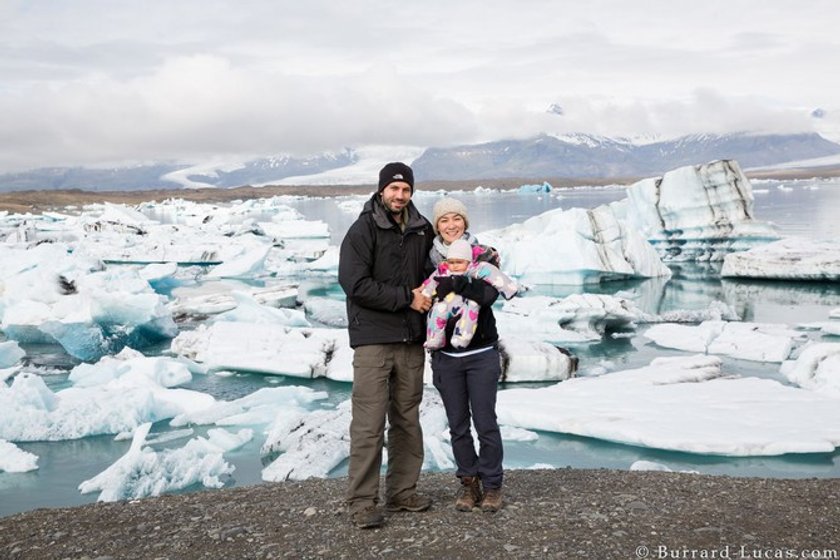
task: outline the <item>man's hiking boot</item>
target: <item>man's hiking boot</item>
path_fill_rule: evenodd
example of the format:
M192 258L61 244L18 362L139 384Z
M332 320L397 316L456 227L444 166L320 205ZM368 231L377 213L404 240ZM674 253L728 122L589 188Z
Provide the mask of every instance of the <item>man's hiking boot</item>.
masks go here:
M386 507L387 511L392 512L404 511L415 512L419 512L427 510L431 505L433 501L429 498L415 493L405 498L389 502Z
M501 488L489 488L491 489L486 489L480 506L483 512L498 512L502 507L502 492Z
M461 477L461 485L455 503L456 510L466 512L470 511L481 502L482 494L478 477L465 477Z
M352 521L355 526L362 529L379 527L384 524L385 520L381 509L372 505L358 511L352 513Z

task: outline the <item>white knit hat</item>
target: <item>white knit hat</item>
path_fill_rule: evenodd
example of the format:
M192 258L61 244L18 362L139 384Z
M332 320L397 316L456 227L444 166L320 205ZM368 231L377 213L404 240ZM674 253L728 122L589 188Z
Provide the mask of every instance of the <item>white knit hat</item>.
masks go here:
M472 247L469 242L463 239L457 239L449 246L446 259L460 259L472 262L473 258Z
M440 199L435 205L433 211L433 219L432 224L436 233L438 221L445 215L451 213L458 214L463 217L465 225L465 232L469 227L469 221L466 206L460 200L447 196Z

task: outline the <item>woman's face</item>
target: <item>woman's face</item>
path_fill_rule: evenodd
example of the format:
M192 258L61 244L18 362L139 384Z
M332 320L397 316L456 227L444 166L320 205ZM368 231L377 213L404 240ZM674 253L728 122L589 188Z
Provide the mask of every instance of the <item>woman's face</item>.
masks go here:
M445 214L437 221L437 229L443 240L447 245L452 243L454 241L461 238L465 231L465 225L464 218L459 214L452 212Z

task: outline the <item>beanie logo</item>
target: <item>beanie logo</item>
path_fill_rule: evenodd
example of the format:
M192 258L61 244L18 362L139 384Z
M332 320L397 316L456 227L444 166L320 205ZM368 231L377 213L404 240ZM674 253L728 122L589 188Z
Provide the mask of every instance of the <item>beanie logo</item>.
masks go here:
M397 180L403 180L404 178L405 177L401 174L395 174L392 178L392 179Z

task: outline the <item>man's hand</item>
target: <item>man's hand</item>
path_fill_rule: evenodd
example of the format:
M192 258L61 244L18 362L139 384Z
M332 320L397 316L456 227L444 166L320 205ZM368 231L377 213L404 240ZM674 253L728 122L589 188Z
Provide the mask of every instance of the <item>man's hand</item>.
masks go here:
M410 307L416 311L423 313L427 312L431 308L432 302L431 298L422 293L422 286L412 289L413 298Z

